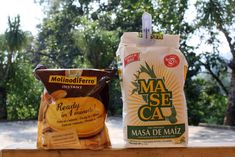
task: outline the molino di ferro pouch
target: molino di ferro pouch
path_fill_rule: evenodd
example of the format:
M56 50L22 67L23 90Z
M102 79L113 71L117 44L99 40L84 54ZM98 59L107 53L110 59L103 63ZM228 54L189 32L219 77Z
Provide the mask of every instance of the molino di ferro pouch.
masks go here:
M82 69L45 69L40 67L35 70L36 77L43 83L45 88L43 93L41 96L41 100L38 119L38 130L37 147L47 149L102 149L111 145L107 129L105 125L105 121L107 113L109 99L108 90L108 83L113 75L114 71L110 70Z
M124 139L127 147L184 147L187 145L188 137L188 126L186 104L184 92L184 86L187 70L187 62L184 56L179 49L179 35L170 35L154 36L143 31L142 38L135 32L128 32L123 34L117 53L119 69L119 74L121 82L123 105L124 131Z

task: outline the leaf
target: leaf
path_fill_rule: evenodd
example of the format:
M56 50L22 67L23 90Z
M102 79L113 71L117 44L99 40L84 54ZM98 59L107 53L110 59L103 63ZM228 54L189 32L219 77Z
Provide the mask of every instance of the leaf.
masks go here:
M132 95L138 91L138 89L133 89L131 95Z
M176 117L177 113L175 109L175 107L171 108L171 116L172 116Z
M139 76L136 74L133 75L136 77L134 78L139 79Z
M140 68L141 72L145 72L145 73L149 74L147 69L146 69L142 64Z
M134 81L130 82L137 88L138 88L138 83Z
M145 68L142 64L140 68L141 72L143 72L147 74L152 78L156 78L156 76L153 69L153 65L151 69L150 67L147 63L146 61L145 64L146 67Z
M153 66L152 64L151 70L154 74L154 77L152 78L157 78L157 77L154 72Z
M151 71L151 69L147 63L148 62L145 62L146 66L146 68L149 70L147 71Z
M178 122L177 121L176 117L172 116L169 116L169 121L174 124L174 123Z
M173 107L172 109L171 107L171 115L166 118L167 119L172 123L176 123L177 122L177 118L176 117L177 113L174 106Z
M147 103L148 103L148 96L146 95L142 95L143 100Z
M151 78L156 78L156 76L153 69L153 65L151 69L150 67L147 63L146 61L145 64L146 62L146 66L148 70L149 74Z

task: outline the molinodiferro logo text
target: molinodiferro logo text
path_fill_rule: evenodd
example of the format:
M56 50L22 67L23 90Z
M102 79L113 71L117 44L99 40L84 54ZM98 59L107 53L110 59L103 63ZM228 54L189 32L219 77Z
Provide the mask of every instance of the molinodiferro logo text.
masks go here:
M49 83L54 83L65 84L80 85L96 85L97 83L97 77L82 77L84 76L76 77L68 77L60 75L51 75L49 78Z

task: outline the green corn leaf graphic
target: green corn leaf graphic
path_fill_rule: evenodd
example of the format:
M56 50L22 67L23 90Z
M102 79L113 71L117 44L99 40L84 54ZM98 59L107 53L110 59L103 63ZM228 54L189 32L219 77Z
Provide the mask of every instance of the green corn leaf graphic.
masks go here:
M148 96L146 95L142 95L143 100L147 103L148 103Z
M130 82L137 88L138 88L138 83L134 81Z
M138 91L137 89L133 89L131 95L132 95Z

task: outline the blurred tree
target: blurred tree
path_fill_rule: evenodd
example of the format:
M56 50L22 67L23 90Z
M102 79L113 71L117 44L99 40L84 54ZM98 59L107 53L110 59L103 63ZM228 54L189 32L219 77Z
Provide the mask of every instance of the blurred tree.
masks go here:
M207 41L214 45L221 43L218 37L219 32L223 34L228 44L230 49L230 53L232 54L232 58L230 62L227 66L231 69L232 72L231 77L231 82L230 89L228 93L228 106L225 118L224 124L227 125L235 125L235 40L232 40L235 38L234 33L232 33L235 28L235 11L234 4L235 6L235 1L231 0L227 0L223 1L219 0L211 0L207 1L201 0L197 2L198 13L198 17L197 19L199 20L198 25L199 29L201 27L205 29L209 32L211 38Z
M188 110L190 110L191 117L190 115L189 117L189 124L193 125L197 125L201 122L202 123L219 124L223 124L224 115L223 113L226 109L226 105L223 105L227 103L227 97L223 95L221 89L217 86L215 81L212 79L210 74L204 74L204 76L199 78L197 78L191 81L191 85L189 86L193 89L189 91L191 93L187 93L185 94L189 94L192 98L186 101L190 104L195 104L193 105L188 105Z
M40 27L40 32L38 36L37 43L37 47L34 56L35 56L34 61L35 64L42 63L46 63L47 66L65 68L74 67L74 63L77 57L81 55L80 51L75 42L73 35L74 30L79 24L80 18L79 20L80 13L75 5L69 3L63 5L63 9L55 11L49 17L44 19L43 23Z
M96 21L91 22L86 19L84 19L82 23L82 24L84 28L80 30L75 33L75 39L77 39L77 44L78 44L81 51L84 55L84 59L85 59L88 65L86 67L96 68L100 69L107 68L111 68L115 67L114 61L115 56L115 51L117 50L119 39L117 31L112 31L104 30L104 27L100 26L98 22ZM119 81L118 77L117 76L112 79L110 86L109 95L110 93L109 114L112 115L121 115L122 111L122 105L120 88Z
M221 94L227 96L228 96L228 85L225 84L227 83L225 77L227 76L228 78L228 71L225 60L220 56L218 50L214 50L213 53L207 52L202 53L200 54L201 58L202 58L200 62L203 67L205 68L207 73L214 79L216 84L218 84L218 88L219 86L222 91Z
M33 66L31 63L30 59L26 56L27 51L22 51L24 52L20 53L12 65L12 71L15 71L14 72L9 79L7 83L7 115L8 120L29 119L37 119L38 111L38 107L40 103L40 95L42 91L42 86L40 82L34 78L34 75L32 74Z
M159 0L155 1L149 0L137 0L139 1L127 0L120 1L111 0L106 4L101 2L99 9L95 12L92 13L96 15L95 19L99 21L100 25L109 30L116 30L121 33L127 31L136 31L141 32L141 17L144 11L150 12L153 16L153 29L156 31L161 31L165 33L172 34L179 34L181 38L181 42L180 47L185 55L189 62L189 72L188 77L190 78L197 75L200 69L200 56L197 56L194 52L194 47L188 45L187 41L191 38L190 34L193 34L195 28L189 24L184 20L185 13L188 7L188 1L184 0L175 1L171 0L169 1Z
M100 69L109 67L109 66L113 61L115 56L115 51L117 50L119 39L117 33L114 31L110 31L104 30L99 26L97 22L91 22L84 18L82 23L83 29L79 31L77 31L74 35L75 38L80 38L80 41L77 43L82 53L89 63L91 68L98 68Z
M7 84L9 80L12 76L14 72L12 67L19 53L26 44L26 34L20 28L20 16L18 15L19 16L15 17L13 21L8 16L8 27L9 27L6 31L4 35L1 35L0 46L1 51L0 52L1 53L0 60L0 79L1 77L0 84L0 119L7 119L7 113L6 106L7 94L8 90L7 88Z

